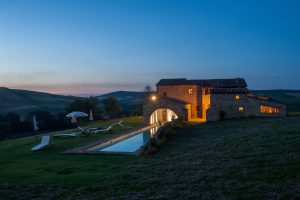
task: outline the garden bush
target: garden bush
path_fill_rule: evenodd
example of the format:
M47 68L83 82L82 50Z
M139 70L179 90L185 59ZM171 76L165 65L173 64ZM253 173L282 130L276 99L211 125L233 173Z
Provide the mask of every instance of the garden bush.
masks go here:
M0 122L0 140L3 140L5 138L5 134L9 134L7 133L11 132L11 130L10 123L4 122Z
M142 153L146 155L152 154L161 146L166 143L169 137L176 134L180 129L184 128L187 124L183 119L179 118L176 119L170 122L167 122L158 129L154 137L150 139L146 145L142 148Z

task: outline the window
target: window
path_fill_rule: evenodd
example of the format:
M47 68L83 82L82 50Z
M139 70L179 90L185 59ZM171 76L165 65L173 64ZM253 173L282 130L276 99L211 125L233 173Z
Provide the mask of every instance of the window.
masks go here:
M279 113L280 111L280 109L278 108L276 108L268 106L261 105L260 108L260 112L263 113Z
M163 96L167 96L167 92L163 92Z
M238 96L237 94L235 97L236 100L239 100L240 98L239 94Z
M191 89L188 89L188 94L192 95L194 93L194 89L193 88L189 88Z
M240 106L238 109L239 112L244 112L244 107Z
M204 94L206 95L209 95L211 90L207 88L204 90Z

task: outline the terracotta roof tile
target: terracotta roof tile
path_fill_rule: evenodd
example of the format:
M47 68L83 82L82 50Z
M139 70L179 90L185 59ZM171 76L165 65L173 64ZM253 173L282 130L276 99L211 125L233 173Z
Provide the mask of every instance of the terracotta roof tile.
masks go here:
M198 85L206 87L226 88L245 88L247 87L247 83L246 82L243 78L223 79L214 79L192 80L188 80L184 78L180 78L176 79L162 79L156 84L157 86L172 85Z

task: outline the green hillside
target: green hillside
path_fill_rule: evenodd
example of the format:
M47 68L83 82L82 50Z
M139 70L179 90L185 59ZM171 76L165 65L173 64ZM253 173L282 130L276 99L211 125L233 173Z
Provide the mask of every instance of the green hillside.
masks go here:
M97 140L105 140L112 134L93 134L87 137L62 139L51 139L52 146L47 150L39 152L31 152L30 148L40 142L40 138L34 136L0 142L0 169L1 173L0 186L0 199L43 199L47 200L58 199L115 199L221 199L300 199L300 117L287 117L285 118L261 118L230 120L191 126L168 138L167 142L153 155L146 156L108 155L84 155L64 154L60 152ZM123 118L125 123L131 126L137 126L143 122L137 117ZM100 126L105 127L119 119L113 121L101 122L93 122L90 126ZM121 130L116 129L114 134L119 134Z
M14 89L10 89L2 87L0 87L0 113L15 112L21 114L29 112L36 110L45 110L54 113L63 112L66 105L73 101L77 97L70 96L56 95L47 93L31 91Z
M15 89L11 89L0 87L0 113L15 112L20 114L30 112L36 110L45 110L54 113L56 113L64 111L65 106L71 102L78 97L71 96L67 96L51 94L47 93ZM258 95L268 97L280 102L287 104L289 112L300 112L300 90L252 90L249 92L255 93ZM112 96L116 97L119 101L122 107L123 111L127 111L130 112L138 107L142 100L143 96L143 92L119 91L97 96L99 100Z

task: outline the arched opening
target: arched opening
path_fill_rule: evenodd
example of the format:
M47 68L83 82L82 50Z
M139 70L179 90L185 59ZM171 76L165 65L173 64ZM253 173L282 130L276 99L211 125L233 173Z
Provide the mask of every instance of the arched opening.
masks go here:
M150 124L162 123L172 121L174 119L178 118L177 114L172 110L167 108L161 108L157 109L151 114L150 119Z

